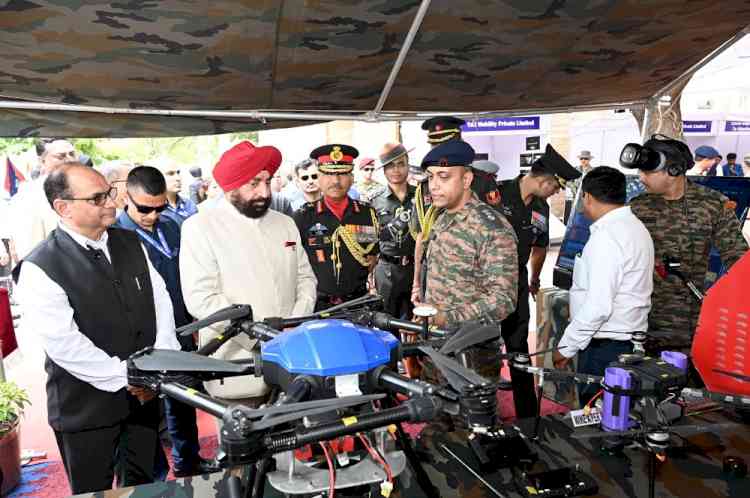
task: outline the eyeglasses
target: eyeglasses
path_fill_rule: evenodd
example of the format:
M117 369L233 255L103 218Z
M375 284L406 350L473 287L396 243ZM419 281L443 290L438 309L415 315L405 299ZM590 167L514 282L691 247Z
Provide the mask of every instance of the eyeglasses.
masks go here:
M312 174L308 175L301 175L299 180L306 181L309 179L316 180L318 179L318 174Z
M363 168L362 171L365 172L369 173L374 171L374 168Z
M127 194L132 204L140 214L149 214L155 211L155 212L160 213L164 211L168 207L168 203L158 206L147 206L141 205L135 202L130 194Z
M106 192L102 192L96 193L89 197L85 198L61 198L64 200L70 200L74 201L77 200L86 201L98 207L103 207L106 203L108 199L115 200L117 196L117 187L110 187Z

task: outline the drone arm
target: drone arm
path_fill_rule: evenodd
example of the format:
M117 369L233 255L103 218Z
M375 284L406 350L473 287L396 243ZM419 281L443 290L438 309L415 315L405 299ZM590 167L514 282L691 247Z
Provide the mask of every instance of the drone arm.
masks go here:
M221 419L229 406L194 389L186 387L178 383L165 383L160 385L160 392L170 398L206 412Z
M279 333L279 331L263 323L247 321L234 323L221 334L212 339L202 347L195 352L198 354L208 356L214 353L224 344L241 333L244 333L253 338L257 338L261 340L267 340L275 338Z
M712 392L706 390L691 388L686 388L682 390L682 395L700 398L706 398L715 401L747 408L750 407L750 397L746 397L737 395Z
M436 398L428 397L422 398L415 398L397 407L360 416L344 417L338 421L310 428L300 428L290 431L269 434L263 437L262 443L267 453L274 453L294 449L312 443L328 440L406 421L416 422L429 421L440 411L440 403Z
M394 372L386 367L380 367L373 372L372 377L372 385L377 389L384 389L393 391L404 394L416 396L424 396L433 394L436 389L434 385L415 379L411 379Z
M543 375L545 379L552 380L560 380L568 378L583 384L599 384L603 381L603 377L573 372L538 367L534 367L529 365L524 365L513 362L511 362L511 367L520 370L536 375Z
M378 312L368 314L367 320L361 320L368 323L361 323L362 325L375 327L384 330L395 332L402 330L418 334L422 334L424 327L422 323L416 323L406 320L397 319L385 313ZM429 330L430 335L440 337L449 336L449 332L431 327Z
M221 346L240 333L242 329L237 325L226 328L223 333L216 336L196 351L196 354L204 356L209 356L217 351Z

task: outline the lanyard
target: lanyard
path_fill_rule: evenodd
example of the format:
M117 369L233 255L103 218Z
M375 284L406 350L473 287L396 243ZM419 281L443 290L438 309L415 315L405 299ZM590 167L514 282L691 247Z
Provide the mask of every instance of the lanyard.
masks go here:
M186 209L182 208L180 208L178 203L178 207L176 207L168 206L167 209L183 218L187 218L191 215L190 214Z
M152 236L145 231L139 228L135 228L139 236L150 245L156 249L162 254L169 259L173 258L173 254L168 245L161 229L157 228L156 230L159 240L155 240Z

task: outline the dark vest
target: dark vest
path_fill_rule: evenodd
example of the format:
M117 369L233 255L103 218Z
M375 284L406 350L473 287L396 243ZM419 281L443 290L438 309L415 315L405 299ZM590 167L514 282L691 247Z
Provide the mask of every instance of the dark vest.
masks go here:
M100 256L80 246L64 231L56 229L24 259L37 265L65 291L74 313L73 318L83 335L108 354L124 360L137 351L154 344L156 336L156 321L152 288L145 256L135 232L110 228L108 243L112 264L107 264L106 257ZM136 399L123 389L113 393L100 390L78 379L47 358L44 366L48 374L47 391L49 424L55 431L72 432L114 425L125 419L132 410L158 410L157 402L150 402L140 408Z

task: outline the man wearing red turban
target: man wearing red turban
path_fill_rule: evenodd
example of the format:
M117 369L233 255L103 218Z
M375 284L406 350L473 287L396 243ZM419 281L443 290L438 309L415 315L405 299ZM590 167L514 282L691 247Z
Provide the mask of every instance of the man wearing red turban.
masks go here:
M269 208L271 201L271 179L281 163L281 153L273 146L256 147L244 140L223 154L213 170L214 179L224 192L224 197L210 210L201 211L187 220L182 227L182 245L180 253L180 269L185 303L192 316L200 319L233 304L250 304L256 321L273 316L300 316L312 313L316 299L316 279L301 242L294 220ZM268 388L259 377L244 376L205 383L208 392L214 396L254 406L264 400ZM242 335L222 346L213 356L229 360L250 358L253 341ZM225 323L200 331L199 346L203 345L222 332Z

